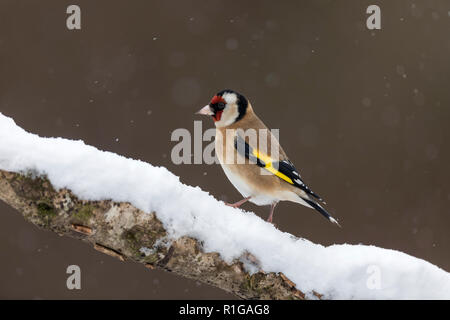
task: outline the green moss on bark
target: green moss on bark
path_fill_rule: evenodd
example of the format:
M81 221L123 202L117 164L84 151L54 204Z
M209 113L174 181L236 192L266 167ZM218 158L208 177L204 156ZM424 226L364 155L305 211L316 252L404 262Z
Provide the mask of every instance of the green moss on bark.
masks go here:
M50 201L44 200L43 201L39 201L37 204L37 209L39 218L43 224L48 225L50 224L53 219L57 216L57 213Z
M133 255L136 260L141 261L152 264L158 260L158 256L157 251L153 248L157 240L165 236L165 232L163 228L154 230L150 228L147 229L141 226L135 226L130 229L123 232L122 236L123 240L127 243L127 247L131 250ZM144 248L148 248L146 249L151 250L151 254L146 254L145 250L140 250Z
M89 222L91 218L92 218L94 214L94 209L92 205L87 204L85 205L81 205L76 208L74 214L73 212L71 222L76 223L83 225L89 225Z

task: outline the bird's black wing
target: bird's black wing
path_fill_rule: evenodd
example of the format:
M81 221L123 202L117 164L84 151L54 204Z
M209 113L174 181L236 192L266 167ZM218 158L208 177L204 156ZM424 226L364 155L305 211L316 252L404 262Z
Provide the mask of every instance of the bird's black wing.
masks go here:
M240 135L236 135L234 146L240 154L246 158L251 162L267 170L288 183L297 187L316 199L323 202L322 198L312 191L303 181L300 175L290 160L276 161L270 157L262 153L248 144Z

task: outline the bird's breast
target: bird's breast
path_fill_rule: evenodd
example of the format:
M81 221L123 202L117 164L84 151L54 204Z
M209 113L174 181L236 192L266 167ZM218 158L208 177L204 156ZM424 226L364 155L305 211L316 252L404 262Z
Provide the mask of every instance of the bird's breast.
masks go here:
M249 163L247 159L240 154L235 148L234 143L235 132L230 131L225 134L216 135L215 145L216 147L216 155L228 179L243 197L251 197L250 201L258 205L268 205L279 200L277 196L270 191L271 187L279 185L278 178L274 178L274 176L262 174L261 170L264 170L255 164Z

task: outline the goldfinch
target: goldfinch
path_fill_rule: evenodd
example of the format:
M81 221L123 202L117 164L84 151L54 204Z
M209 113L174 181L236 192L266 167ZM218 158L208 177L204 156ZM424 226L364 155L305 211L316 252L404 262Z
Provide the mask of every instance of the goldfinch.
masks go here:
M267 221L272 223L275 205L280 201L292 201L316 210L330 221L338 225L338 223L318 202L325 202L304 183L300 175L281 147L278 141L272 133L258 117L255 113L249 101L242 95L232 90L227 89L219 92L211 99L210 103L196 113L211 116L214 121L216 128L215 147L216 155L227 177L244 198L236 203L226 204L235 207L239 207L244 203L248 201L260 206L271 205L270 213Z

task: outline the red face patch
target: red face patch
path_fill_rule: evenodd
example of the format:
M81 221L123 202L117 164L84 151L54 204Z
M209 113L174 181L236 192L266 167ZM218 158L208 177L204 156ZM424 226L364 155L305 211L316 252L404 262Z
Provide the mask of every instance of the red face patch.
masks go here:
M220 121L223 112L224 111L217 108L217 104L221 103L222 104L226 104L226 102L223 98L223 97L215 95L211 100L210 105L214 110L216 112L214 113L213 118L215 122Z
M220 121L221 117L221 116L223 112L222 110L218 111L213 115L213 118L215 122Z
M210 104L216 104L222 102L222 103L226 103L226 101L220 96L214 96L211 101Z

